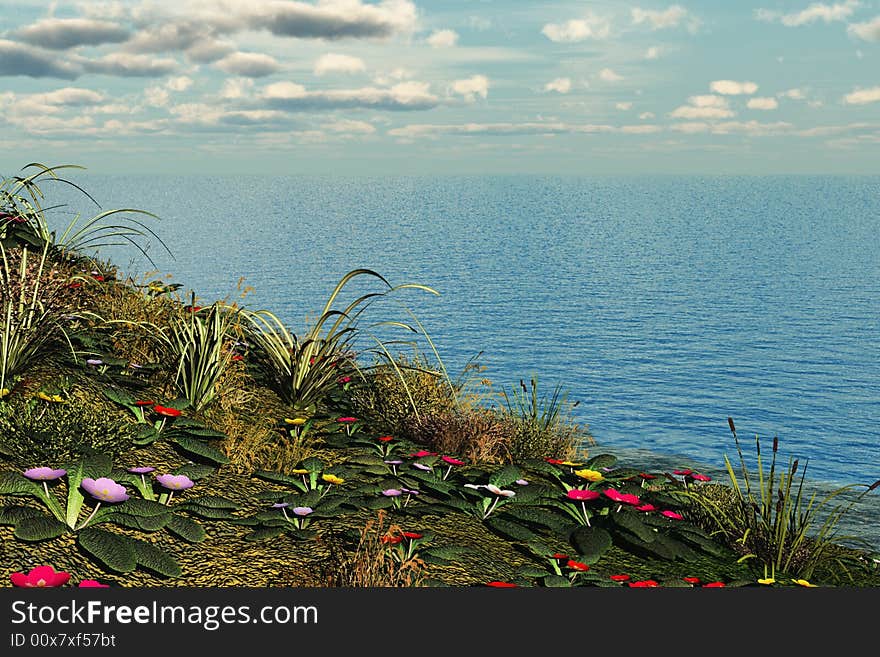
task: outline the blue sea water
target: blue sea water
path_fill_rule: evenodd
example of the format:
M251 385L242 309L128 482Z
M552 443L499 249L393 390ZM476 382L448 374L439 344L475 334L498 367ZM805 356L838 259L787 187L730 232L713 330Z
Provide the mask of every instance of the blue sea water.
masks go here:
M734 418L747 460L752 458L757 434L767 452L774 436L779 437L781 463L797 457L809 480L828 486L874 483L880 471L880 177L792 176L758 177L394 177L112 176L84 175L72 177L106 208L133 207L156 213L162 220L148 223L173 250L173 259L153 244L149 251L158 269L206 300L238 296L239 277L255 290L240 301L251 308L269 308L298 332L318 315L329 293L345 273L360 266L378 271L393 284L416 282L435 288L440 296L408 289L397 295L423 323L453 377L476 354L497 391L536 374L544 393L561 383L576 406L575 419L588 425L599 450L658 467L694 467L723 478L724 455L739 463L726 418ZM69 206L52 211L53 221L64 226L75 208L88 218L99 210L74 189L47 183L44 192ZM101 252L135 275L154 268L132 248L116 247ZM876 538L879 489L870 496L859 529ZM362 320L408 319L401 307L382 300ZM363 277L342 299L380 288Z

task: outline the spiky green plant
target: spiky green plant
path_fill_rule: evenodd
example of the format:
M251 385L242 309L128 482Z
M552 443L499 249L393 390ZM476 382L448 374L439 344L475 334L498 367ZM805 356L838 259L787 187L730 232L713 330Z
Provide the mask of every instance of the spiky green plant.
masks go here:
M154 263L141 243L142 239L155 239L173 257L166 244L144 222L129 215L139 215L145 218L158 219L153 213L138 209L126 208L103 211L83 222L78 213L60 233L52 229L46 216L46 211L57 208L44 206L45 195L40 186L44 180L61 183L74 187L100 207L96 200L78 185L58 175L59 171L66 169L85 169L77 165L48 166L38 163L31 163L23 166L22 171L35 170L27 175L0 179L0 214L5 220L0 228L0 239L6 246L26 244L39 247L45 244L55 253L68 257L88 257L85 252L108 246L132 245L148 260Z
M852 542L871 548L868 543L854 536L838 535L838 525L842 517L848 512L867 494L880 486L880 480L870 485L852 484L835 488L820 498L818 489L810 493L804 488L808 463L801 470L799 460L790 458L786 468L777 474L778 437L774 437L769 472L765 472L759 436L755 436L756 458L756 476L750 472L743 454L732 417L727 420L733 436L740 462L741 481L726 454L724 460L732 494L720 499L701 493L702 489L687 489L681 493L702 508L711 520L717 533L723 535L742 556L739 561L755 562L765 578L785 575L808 579L818 570L847 573L847 566L839 557L840 551L834 548L843 543ZM864 491L853 497L849 492L864 487Z
M437 294L434 290L422 285L410 283L394 286L378 273L367 269L355 269L343 276L328 298L318 319L302 337L297 336L272 312L265 310L243 312L248 325L247 340L254 345L253 354L257 366L267 383L281 398L298 412L307 415L313 415L338 387L338 378L347 372L362 371L356 362L355 339L359 333L367 336L374 344L370 349L386 359L400 375L399 369L388 349L389 342L378 337L372 330L381 326L393 326L418 334L418 330L405 323L394 321L380 321L363 328L359 323L361 316L376 301L402 289L418 289ZM339 295L349 282L361 275L377 279L385 287L380 291L363 294L352 301L342 311L333 307Z

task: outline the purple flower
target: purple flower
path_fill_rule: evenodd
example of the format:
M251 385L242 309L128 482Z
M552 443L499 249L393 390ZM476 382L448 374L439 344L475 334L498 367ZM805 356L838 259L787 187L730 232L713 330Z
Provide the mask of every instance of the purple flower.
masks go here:
M430 466L420 463L413 463L413 467L425 471L429 471L432 469Z
M311 507L293 507L292 512L296 515L302 517L306 516L310 514L314 511Z
M23 475L29 479L36 481L50 481L58 479L66 474L66 470L62 469L54 469L47 467L36 467L24 471Z
M398 489L390 488L382 491L382 495L389 497L396 497L401 495L402 491Z
M154 471L156 468L147 466L145 467L135 467L127 468L127 472L135 474L146 474Z
M195 484L189 477L182 475L163 474L156 476L156 481L162 486L173 491L176 490L182 490L190 488Z
M385 464L394 465L399 465L403 464L403 460L395 459L393 460L385 460L384 462Z
M86 362L89 365L94 366L98 366L103 364L103 361L100 359L87 359Z
M418 490L416 490L405 488L401 488L401 493L406 493L410 495L418 495L420 494Z
M123 502L129 498L125 488L110 478L104 477L94 479L87 477L83 479L81 484L82 488L96 499L102 502Z
M514 482L517 484L523 486L528 485L529 483L527 480L523 479L519 479Z
M289 506L289 502L282 502L280 503L276 503L272 505L272 508L285 508Z

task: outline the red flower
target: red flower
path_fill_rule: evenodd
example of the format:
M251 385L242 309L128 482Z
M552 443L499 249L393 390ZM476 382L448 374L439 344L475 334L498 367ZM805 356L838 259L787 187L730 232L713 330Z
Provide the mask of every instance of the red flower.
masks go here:
M352 377L348 376L344 376L337 379L338 383L345 384L350 382Z
M184 309L192 313L195 313L201 310L203 308L200 306L185 306L185 308Z
M511 588L518 587L518 585L513 583L501 581L494 581L486 583L486 586L500 588Z
M231 357L232 362L233 361L241 361L245 358L240 354L236 354Z
M450 465L460 466L461 465L465 465L465 462L448 456L441 456L441 460Z
M394 536L386 535L381 537L381 542L385 544L389 544L394 545L398 544L403 541L403 536Z
M544 460L549 464L558 465L564 463L564 461L559 459L548 458Z
M709 583L703 585L703 587L710 588L721 588L726 586L724 582L718 581Z
M681 470L674 470L674 474L679 475L687 476L692 474L693 471L690 469L685 469Z
M136 406L153 406L157 403L156 402L152 400L138 400L134 402L135 407Z
M423 534L418 533L414 532L405 532L407 531L403 532L403 536L409 539L416 540L414 539L419 539L423 538Z
M557 560L568 560L569 556L565 554L559 553L554 553L552 557L553 558Z
M656 479L656 476L651 474L645 473L640 473L637 475L643 479L648 480Z
M180 410L168 407L165 407L157 404L153 408L154 411L159 414L168 417L176 417L180 416L182 412Z
M386 436L381 436L377 438L378 441L383 442L389 442L393 440L393 436L388 435Z
M39 587L59 587L64 585L70 580L70 573L60 571L56 572L52 566L47 565L35 567L26 574L22 572L15 572L10 574L11 581L14 586L30 588Z
M102 282L106 279L105 278L104 276L99 274L95 274L94 276L93 274L93 279L97 281Z
M107 584L103 584L96 580L82 580L78 585L79 588L108 588L111 586Z
M410 454L409 457L419 458L427 456L435 456L438 454L436 453L425 450L420 450Z
M566 565L570 568L578 571L585 572L589 570L589 566L584 563L572 560L569 560Z
M624 582L630 580L631 578L629 575L625 574L619 574L615 575L611 575L610 578L612 581L619 582Z
M613 489L606 489L604 492L606 496L614 501L634 505L640 505L640 500L638 496L630 494L623 494Z
M693 584L699 584L702 582L701 581L699 577L684 577L683 580L688 583Z
M711 481L711 477L701 474L694 474L690 476L695 480L697 481L706 482Z
M683 516L673 511L669 510L661 511L661 515L674 520L679 520L683 519Z
M653 580L641 580L639 581L629 582L628 585L629 587L638 588L647 588L660 587L659 583Z
M357 418L353 417L341 417L337 419L337 422L345 424L348 424L357 422Z
M67 285L68 290L69 289L76 289L82 287L82 283L80 282L72 282Z
M639 506L636 507L637 510L645 512L648 512L657 510L657 507L649 503L646 503L646 504Z

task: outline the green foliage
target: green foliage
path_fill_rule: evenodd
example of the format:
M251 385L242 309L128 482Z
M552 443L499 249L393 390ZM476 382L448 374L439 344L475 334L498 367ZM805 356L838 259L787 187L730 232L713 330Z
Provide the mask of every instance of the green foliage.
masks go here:
M150 534L164 529L179 538L191 543L198 543L207 538L203 525L192 516L202 518L231 518L237 504L219 496L187 499L171 505L171 495L166 493L156 496L141 476L114 469L108 455L94 454L63 464L63 478L37 483L14 471L0 472L0 496L29 497L41 502L43 509L7 504L0 508L0 524L13 525L13 534L17 539L31 542L52 540L66 534L74 534L78 547L115 572L127 573L141 566L166 577L178 577L181 573L180 567L172 557L151 543L131 535L132 531ZM120 485L129 484L128 492L137 491L142 497L130 495L124 501L103 503L88 499L80 488L85 477L96 479L107 477ZM110 529L113 525L129 530L124 534Z
M805 486L806 464L799 472L799 461L790 459L788 465L777 474L778 439L774 438L769 471L765 472L759 436L755 437L757 473L750 473L738 440L733 419L728 420L740 460L741 480L726 456L725 460L730 486L686 488L679 494L694 504L704 525L724 538L731 548L741 555L741 561L748 561L759 575L775 578L784 575L799 578L810 578L818 569L836 577L845 576L852 562L842 558L838 544L849 541L869 545L852 536L839 536L837 529L838 522L862 498L880 485L880 480L871 485L855 484L839 487L821 497L818 490L809 493ZM866 489L858 495L852 495L853 489L862 487Z
M132 446L136 436L136 428L116 414L107 412L107 407L72 396L62 402L50 402L14 394L5 398L0 404L0 445L3 451L19 462L40 464L70 459L86 451L93 450L118 455Z

